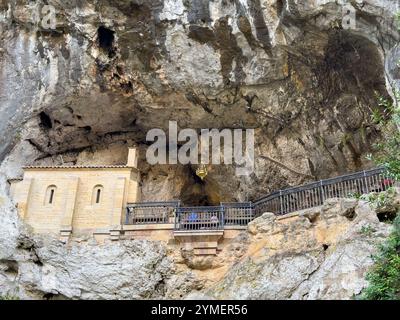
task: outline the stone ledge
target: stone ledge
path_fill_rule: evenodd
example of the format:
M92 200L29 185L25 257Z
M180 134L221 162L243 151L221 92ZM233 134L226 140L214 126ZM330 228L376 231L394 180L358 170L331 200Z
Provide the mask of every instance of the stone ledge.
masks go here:
M125 231L139 231L144 230L142 231L157 230L173 230L174 228L174 224L147 224L145 225L122 225L122 230Z
M246 226L226 226L225 225L224 230L247 230L247 226L248 228L247 224Z
M223 236L224 232L224 230L200 230L192 231L188 230L190 231L174 231L174 236L177 237L182 237L201 236Z
M278 220L278 221L287 219L299 216L299 213L303 211L305 210L303 210L301 211L297 211L292 213L284 214L286 215L277 216L276 220ZM308 209L304 209L306 210Z
M142 231L157 230L174 230L174 224L148 224L144 225L122 225L121 230L124 231L137 231L144 230ZM245 230L247 229L247 225L245 226L226 226L225 225L224 230ZM213 232L216 230L199 230L195 232ZM177 232L193 232L191 231L174 231Z

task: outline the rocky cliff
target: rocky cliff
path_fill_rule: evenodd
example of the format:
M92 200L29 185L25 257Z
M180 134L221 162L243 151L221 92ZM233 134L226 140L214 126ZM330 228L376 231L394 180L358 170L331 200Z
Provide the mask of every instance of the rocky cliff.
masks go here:
M187 204L213 204L218 202L251 199L273 190L370 166L365 156L381 135L369 116L378 105L377 96L389 97L400 82L398 31L393 14L400 8L397 0L336 1L266 0L121 0L57 1L0 0L0 177L0 294L16 294L23 298L136 298L173 297L300 299L350 298L365 286L364 275L371 262L370 255L387 234L389 226L379 221L375 212L365 203L332 200L314 211L284 222L268 213L258 219L214 261L197 261L166 244L139 240L97 245L85 240L64 245L54 239L36 237L18 220L14 206L8 198L5 179L21 176L21 166L31 164L120 164L125 161L127 146L137 146L144 153L146 132L153 128L167 128L169 120L177 120L180 128L254 128L256 133L255 172L247 178L236 178L233 166L213 166L204 182L196 180L192 166L148 166L142 157L139 166L143 174L142 191L145 200L182 198ZM44 4L52 5L57 11L55 29L43 28ZM349 4L354 12L355 25L346 26Z
M367 284L364 276L373 262L371 257L390 232L391 225L378 219L378 214L396 212L400 207L400 198L394 198L383 209L375 210L366 202L353 199L328 199L322 207L307 210L284 217L277 217L271 213L266 213L249 224L248 229L226 244L216 257L197 257L174 244L160 241L134 240L107 242L101 245L90 239L75 241L65 244L56 239L34 236L20 220L13 206L1 196L0 232L0 295L30 299L143 299L149 298L198 299L351 299L358 295Z
M10 177L19 176L21 165L35 163L121 163L125 160L126 145L136 145L144 149L146 132L154 127L166 129L169 120L177 120L180 128L256 128L256 165L254 174L246 180L234 176L232 166L213 166L204 184L196 185L192 166L169 166L149 167L141 160L144 196L150 200L161 194L164 199L181 198L192 203L214 204L223 201L250 199L276 189L369 166L365 156L381 134L370 120L371 111L377 106L376 96L388 96L399 79L398 58L398 31L394 17L398 4L398 0L340 1L249 0L185 0L45 1L57 10L55 30L43 28L44 1L1 0L0 5L0 61L1 159L7 159L0 170ZM346 15L350 5L355 23L347 24ZM199 194L206 194L205 199L197 199Z

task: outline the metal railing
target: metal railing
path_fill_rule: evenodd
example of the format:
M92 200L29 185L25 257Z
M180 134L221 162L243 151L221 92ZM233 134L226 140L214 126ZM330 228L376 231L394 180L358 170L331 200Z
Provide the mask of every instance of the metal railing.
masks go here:
M224 227L224 208L221 206L216 206L212 207L181 207L177 208L175 218L175 230L180 231L190 231L213 230L222 230Z
M125 223L126 225L141 224L162 224L173 223L174 218L176 209L180 206L180 201L167 201L165 202L150 202L136 203L128 204L126 210L126 216Z
M125 224L161 224L174 223L176 230L182 231L205 230L219 230L227 226L245 226L255 218L266 212L271 212L281 216L289 213L322 205L327 198L347 197L375 192L385 191L394 185L395 181L386 177L383 168L376 168L342 176L318 181L304 185L274 192L253 202L235 203L223 203L219 206L201 207L180 207L180 201L151 202L128 204Z
M245 226L254 219L254 210L253 206L251 202L247 202L243 203L220 203L224 211L224 225L235 226Z
M323 204L324 200L329 198L344 197L384 191L394 185L394 180L386 178L383 168L376 168L342 176L323 180L297 187L293 187L275 192L254 202L255 216L256 217L265 212L272 212L278 215L283 215L288 213L319 206Z

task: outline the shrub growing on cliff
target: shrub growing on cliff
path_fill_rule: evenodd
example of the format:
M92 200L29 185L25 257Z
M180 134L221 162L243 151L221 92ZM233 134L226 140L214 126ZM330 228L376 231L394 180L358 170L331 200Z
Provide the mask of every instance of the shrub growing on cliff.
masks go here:
M376 154L373 158L370 155L370 159L375 161L379 165L383 166L386 170L388 175L396 180L400 181L400 106L399 108L400 100L400 93L396 92L394 101L390 101L386 99L382 98L379 99L380 111L375 111L372 116L373 120L382 132L383 136L382 143L375 144L376 150Z
M385 243L380 246L378 254L374 258L375 263L373 267L368 273L366 278L369 282L369 286L362 293L361 298L369 300L400 300L400 217L399 213L393 222L393 232ZM383 142L376 145L376 155L370 158L386 169L387 175L400 182L400 93L396 91L394 101L380 98L380 112L374 112L373 119L380 129L383 134ZM381 204L385 204L384 199L369 199L377 201Z
M367 275L367 280L369 281L369 285L362 294L362 299L371 300L400 300L400 216L399 214L393 223L393 231L388 240L379 248L379 253L374 258L375 264L371 271Z
M376 193L376 192L368 194L362 195L358 199L364 200L368 202L372 208L377 209L382 208L386 206L391 205L394 201L396 195L396 191L395 188L391 187L386 190L387 191Z

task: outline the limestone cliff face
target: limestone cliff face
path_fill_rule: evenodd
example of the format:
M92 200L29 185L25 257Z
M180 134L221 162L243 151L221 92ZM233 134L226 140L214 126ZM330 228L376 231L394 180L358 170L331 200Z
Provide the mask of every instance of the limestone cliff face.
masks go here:
M36 237L31 234L28 227L21 222L11 204L5 201L2 193L1 199L0 218L0 296L8 295L25 299L141 299L159 297L163 295L162 289L165 278L173 271L172 262L167 258L165 245L155 242L134 240L124 242L110 243L100 246L94 241L75 242L71 245L65 245L59 241L50 237Z
M371 262L370 255L387 234L390 227L378 221L376 214L363 203L348 204L355 215L350 216L339 200L293 220L281 221L268 214L256 220L213 261L203 261L166 244L146 241L125 241L98 246L84 240L66 246L53 239L40 239L31 235L19 220L7 194L5 178L15 178L21 174L21 166L31 164L124 164L128 146L137 146L141 151L142 190L144 199L170 200L178 197L191 204L210 204L226 201L252 199L269 191L369 166L364 156L381 136L369 117L377 104L376 95L389 96L394 88L400 86L398 31L393 15L398 9L398 0L335 1L267 0L122 0L56 1L0 0L0 188L0 294L16 293L23 298L118 298L189 297L199 295L210 298L311 298L350 298L365 286L364 275ZM177 120L180 128L254 128L256 133L255 173L246 178L236 178L232 166L213 166L204 183L198 183L190 166L148 166L143 157L146 146L145 134L151 128L167 128L169 120ZM57 9L56 30L43 29L37 18L46 2ZM356 14L356 29L346 27L342 15L350 1ZM363 224L370 224L374 231L370 234L361 233Z
M45 2L2 0L0 4L0 63L1 159L7 158L1 169L9 178L18 175L20 165L32 163L121 163L127 145L138 145L145 149L145 133L152 128L166 128L169 120L177 120L181 128L256 128L256 172L248 179L235 178L232 166L213 167L201 191L210 203L255 197L275 189L367 166L365 155L379 135L370 119L371 110L376 106L376 94L386 96L391 88L385 80L398 81L398 31L393 16L398 4L397 0L352 2L356 16L356 29L347 27L342 20L347 1L238 0L220 1L189 0L79 1L46 1L57 9L56 30L45 30L32 13L41 11ZM142 161L144 197L190 198L194 170L189 166L149 167Z
M65 244L56 239L33 236L19 219L12 205L6 201L2 192L0 207L0 296L15 296L25 299L145 299L151 298L199 299L350 299L359 294L366 285L365 275L373 262L371 257L390 232L390 224L378 221L377 212L366 202L352 199L328 199L322 207L308 210L282 218L266 213L249 224L248 229L229 241L223 243L217 257L201 257L182 250L179 245L169 242L140 240L123 240L99 245L94 240L82 239ZM396 197L384 212L396 212L400 207L400 198Z
M368 204L351 199L328 199L322 207L304 211L292 218L285 218L280 223L273 214L267 213L252 222L248 229L251 239L246 255L218 282L205 290L202 294L209 297L220 299L293 299L300 300L351 299L358 295L367 284L365 277L367 271L372 264L371 256L376 252L377 247L388 235L390 229L389 225L379 222L377 215ZM194 293L190 297L197 297Z

